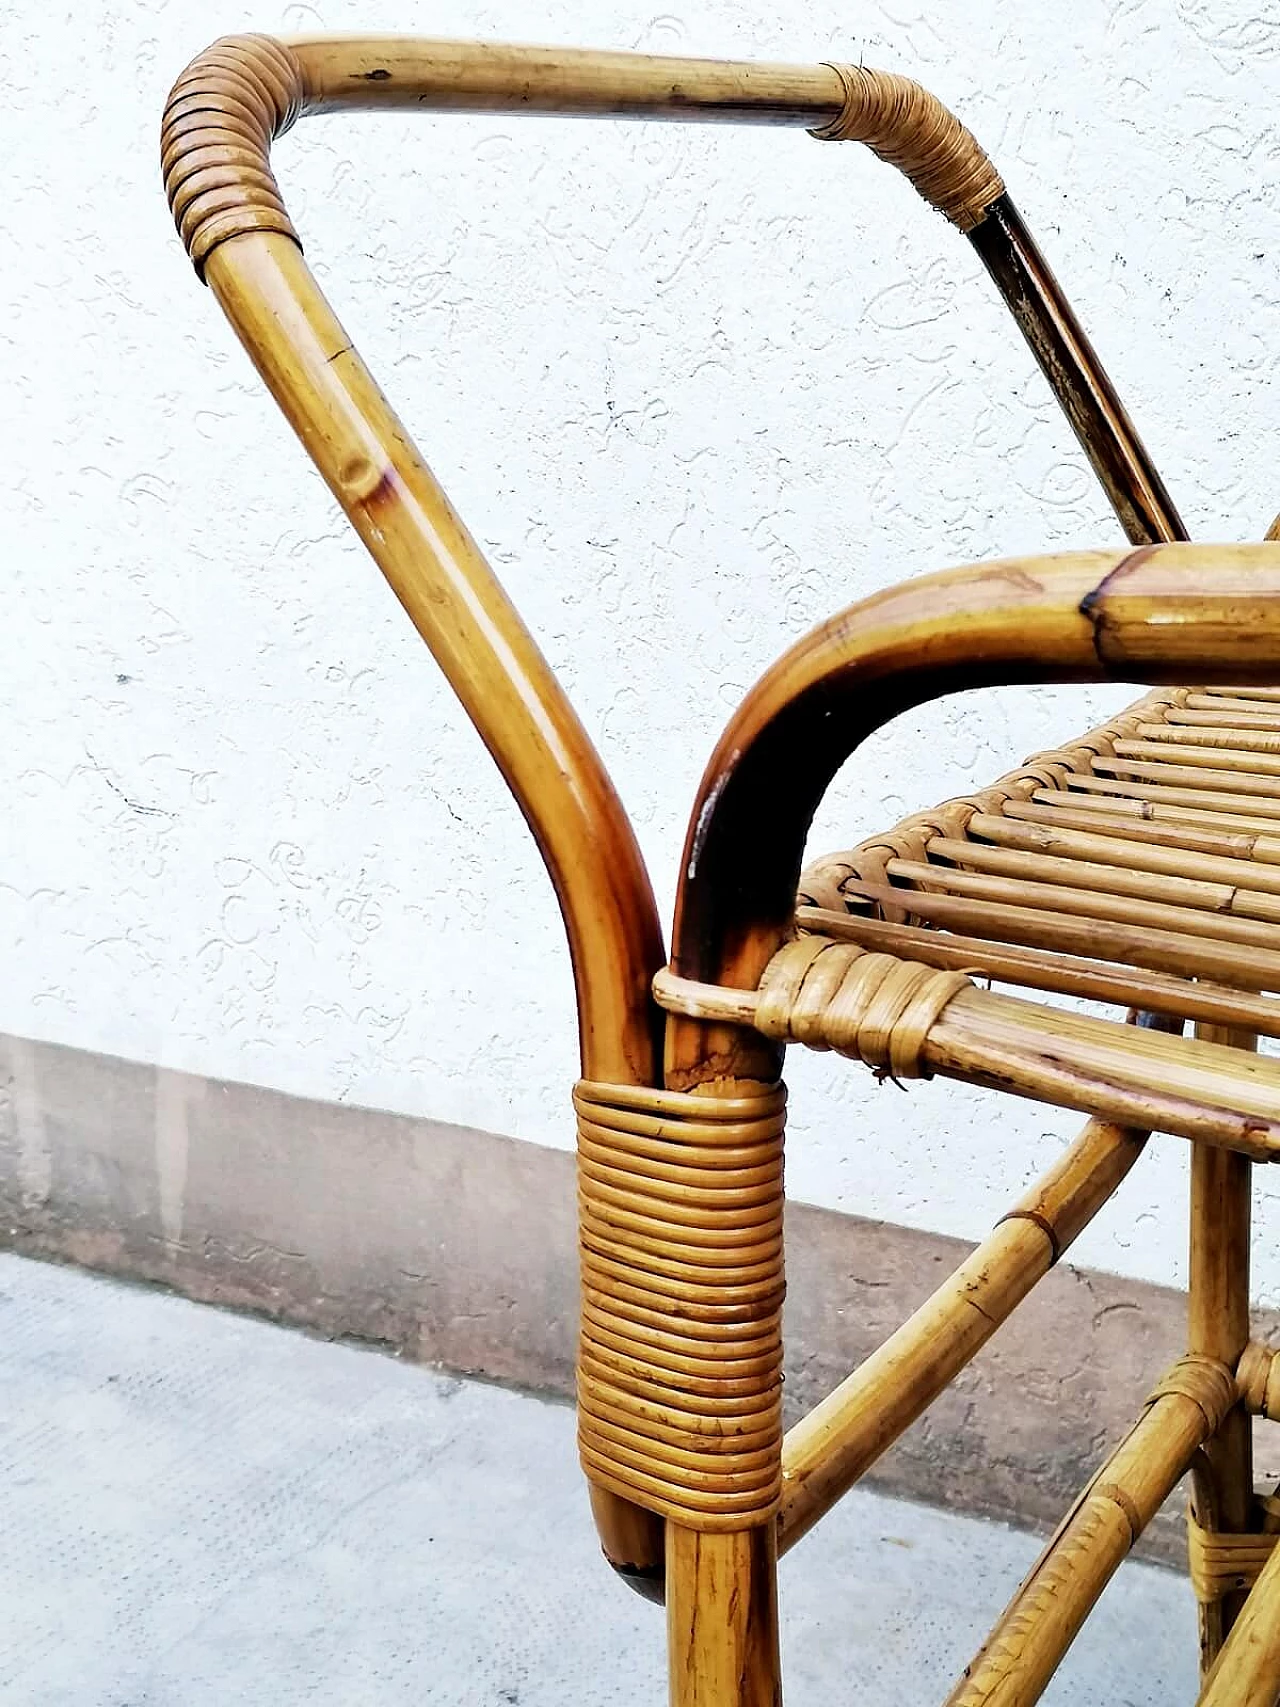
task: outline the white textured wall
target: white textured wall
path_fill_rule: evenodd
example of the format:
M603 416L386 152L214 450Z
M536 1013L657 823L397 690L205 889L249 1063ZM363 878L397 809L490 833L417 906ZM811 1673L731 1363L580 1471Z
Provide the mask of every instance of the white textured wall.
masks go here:
M989 146L1087 322L1198 537L1256 537L1280 503L1275 451L1280 25L1247 0L885 0L712 0L666 15L637 0L287 6L119 0L91 9L4 7L3 220L0 775L9 809L0 847L0 1029L566 1144L574 1048L569 971L547 882L496 773L182 257L159 190L155 137L166 86L188 57L222 29L387 29L805 60L857 56L918 75L959 108ZM969 248L869 156L779 133L494 118L311 120L278 148L279 173L318 272L600 739L668 906L686 812L712 740L746 687L789 641L842 604L913 573L995 553L1115 543L1119 531ZM975 1236L1078 1122L937 1084L902 1093L849 1066L795 1056L790 1185L800 1198ZM953 701L897 724L852 763L823 812L816 843L835 846L978 782L1113 709L1126 695L1055 690ZM1181 1275L1185 1153L1165 1139L1079 1250L1084 1260L1157 1280ZM1262 1254L1260 1293L1280 1301L1280 1262Z

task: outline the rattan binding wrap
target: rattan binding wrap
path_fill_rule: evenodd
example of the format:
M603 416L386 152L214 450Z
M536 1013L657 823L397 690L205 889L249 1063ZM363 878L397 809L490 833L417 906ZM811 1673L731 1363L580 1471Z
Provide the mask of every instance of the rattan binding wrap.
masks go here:
M797 1042L815 1049L830 1049L861 1061L898 1079L927 1076L920 1057L931 1027L952 998L972 985L964 973L940 971L895 956L868 953L852 945L829 943L819 937L802 937L786 945L770 962L761 981L754 1023L763 1034L781 1042Z
M1274 1349L1258 1342L1250 1342L1242 1355L1237 1370L1237 1379L1243 1404L1248 1411L1280 1422L1280 1354Z
M185 246L202 278L205 258L221 241L254 230L279 232L301 244L281 198L269 161L270 142L292 125L305 106L303 71L288 47L268 36L247 34L221 38L189 65L172 89L162 121L161 148L166 195Z
M1280 1541L1280 1497L1258 1497L1255 1501L1259 1530L1251 1533L1226 1533L1203 1528L1192 1510L1188 1510L1188 1553L1189 1573L1196 1597L1201 1603L1210 1604L1233 1592L1249 1588L1255 1582Z
M965 233L977 226L1004 189L1002 178L971 132L934 96L910 78L857 65L832 65L845 91L842 110L826 124L809 132L820 140L853 140L865 144L882 160L901 169L922 197Z
M582 1083L573 1096L578 1120L582 1308L578 1371L579 1446L585 1471L594 1482L659 1514L704 1531L750 1528L773 1515L780 1494L783 1151L786 1094L779 1085L747 1100Z

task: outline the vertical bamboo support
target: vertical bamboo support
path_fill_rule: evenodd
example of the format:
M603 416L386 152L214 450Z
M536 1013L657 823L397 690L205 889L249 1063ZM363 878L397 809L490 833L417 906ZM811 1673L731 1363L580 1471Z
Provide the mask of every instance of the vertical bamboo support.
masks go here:
M1189 1296L1189 1350L1211 1356L1234 1368L1249 1340L1249 1318L1251 1162L1245 1156L1196 1143L1191 1162ZM1251 1421L1242 1404L1230 1410L1220 1431L1206 1443L1193 1474L1195 1510L1202 1527L1240 1533L1250 1528L1253 1490ZM1199 1606L1202 1673L1211 1668L1245 1599L1241 1591ZM1254 1035L1201 1024L1196 1036L1246 1049L1257 1048Z
M781 1707L776 1588L776 1525L772 1522L748 1530L706 1535L669 1522L666 1534L666 1587L671 1707Z

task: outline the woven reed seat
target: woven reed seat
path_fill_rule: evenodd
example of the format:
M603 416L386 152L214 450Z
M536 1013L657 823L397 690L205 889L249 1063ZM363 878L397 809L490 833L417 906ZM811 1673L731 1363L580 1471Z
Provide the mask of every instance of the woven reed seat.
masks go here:
M1195 547L1091 346L991 162L964 125L915 82L864 67L766 65L398 38L238 36L214 43L174 84L161 132L164 182L182 241L277 401L488 745L537 839L564 918L576 984L582 1076L571 1097L577 1127L581 1306L577 1378L580 1453L605 1556L641 1593L666 1602L672 1707L779 1707L777 1562L955 1378L1120 1186L1154 1130L1192 1143L1187 1350L1153 1384L1136 1423L1091 1477L949 1699L954 1707L1025 1707L1038 1698L1111 1575L1188 1470L1194 1486L1188 1556L1199 1603L1204 1707L1280 1701L1280 1504L1253 1486L1251 1418L1280 1419L1280 1355L1249 1339L1251 1166L1280 1156L1280 1061L1255 1045L1280 1036L1280 543ZM670 959L638 841L601 761L556 678L312 276L271 168L271 143L302 116L359 107L798 125L822 142L859 141L895 168L971 243L1017 323L1110 501L1130 546L972 565L888 588L816 628L764 674L725 727L694 799L679 870ZM786 1045L836 1049L895 1079L937 1074L1087 1112L1084 1130L929 1300L784 1437L781 1412ZM865 738L901 712L958 690L1092 680L1156 684L1131 710L1071 745L801 872L807 833L828 785Z
M989 788L913 816L857 848L813 862L801 876L794 940L766 968L750 1021L772 1039L839 1050L899 1079L942 1073L1114 1119L1139 1119L1187 1137L1227 1143L1260 1161L1280 1157L1280 1061L1252 1053L1252 1038L1280 1035L1280 692L1269 688L1213 687L1156 691L1068 748L1037 754ZM689 986L665 972L655 981L656 998L671 1010L706 1017L744 1017L740 995ZM1247 1034L1250 1049L1180 1035L1187 1023ZM1107 1033L1124 1011L1143 1016L1146 1035ZM1025 991L1074 998L1071 1008L1029 1000ZM1080 999L1103 1008L1099 1018L1080 1011ZM1016 999L990 992L995 984L1021 992ZM920 974L893 973L894 962Z

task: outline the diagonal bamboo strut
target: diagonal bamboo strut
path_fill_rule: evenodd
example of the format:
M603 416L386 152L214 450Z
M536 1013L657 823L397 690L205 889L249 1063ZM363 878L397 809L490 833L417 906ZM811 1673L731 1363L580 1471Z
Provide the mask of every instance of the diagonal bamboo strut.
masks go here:
M783 1492L779 1520L779 1546L783 1552L795 1544L941 1392L993 1334L1114 1192L1143 1151L1147 1134L1092 1120L1070 1147L944 1284L845 1381L786 1434L783 1451Z
M1198 1707L1273 1707L1280 1698L1280 1548L1275 1549L1248 1596L1230 1634L1206 1678L1198 1700Z
M1037 1701L1106 1584L1212 1432L1217 1417L1184 1392L1167 1391L1152 1400L1141 1419L1087 1485L950 1696L945 1707L1026 1707Z

